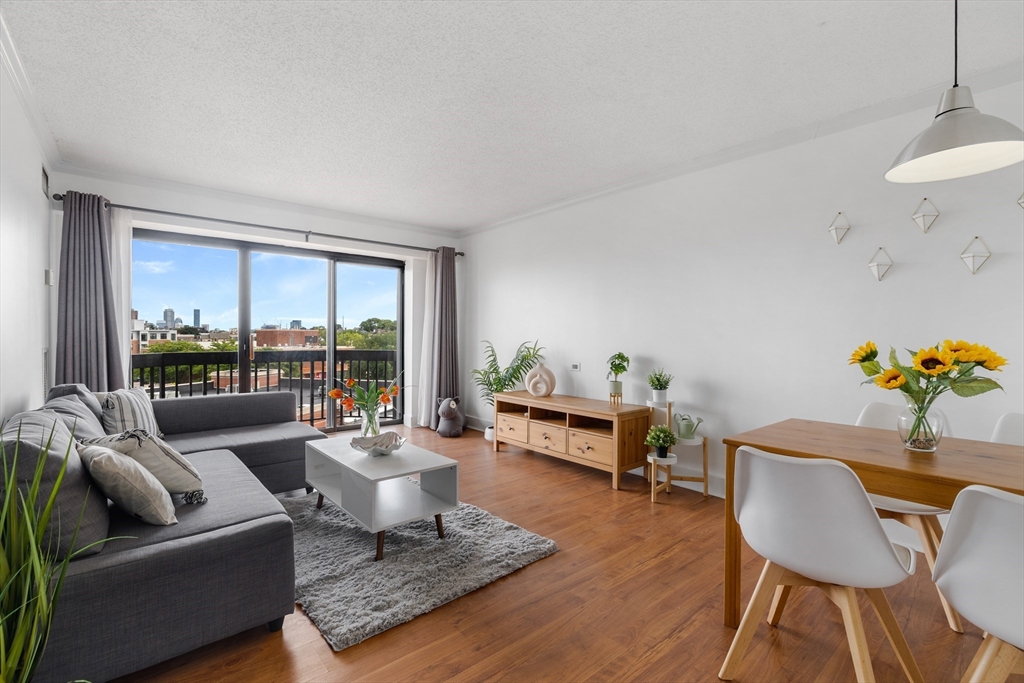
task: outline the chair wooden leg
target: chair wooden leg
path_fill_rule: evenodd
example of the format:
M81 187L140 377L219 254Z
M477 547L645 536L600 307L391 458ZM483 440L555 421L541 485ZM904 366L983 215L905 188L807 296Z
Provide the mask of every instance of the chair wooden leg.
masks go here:
M988 633L962 679L962 683L1003 683L1014 670L1022 652L1013 646Z
M776 587L773 599L769 611L767 621L769 625L774 626L778 625L792 589L791 585L781 585Z
M925 517L914 515L904 515L902 521L916 530L922 546L929 570L933 572L941 535L941 528L936 517L932 516ZM963 633L963 629L959 614L948 602L937 587L935 587L950 628L957 633Z
M780 566L766 560L762 573L733 640L718 676L721 680L732 680L754 635L759 621L772 600L775 589L786 570Z
M881 589L864 589L883 627L885 633L896 654L907 677L913 683L924 683L924 679L886 597Z
M875 679L865 635L859 607L855 591L852 587L844 586L829 586L833 601L840 607L851 653L856 676L858 683L875 683Z

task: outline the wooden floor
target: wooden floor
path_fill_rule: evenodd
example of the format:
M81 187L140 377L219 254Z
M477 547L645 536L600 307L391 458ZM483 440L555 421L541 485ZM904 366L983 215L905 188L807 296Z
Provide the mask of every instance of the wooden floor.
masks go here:
M447 605L336 654L298 607L277 634L258 627L127 677L124 681L486 681L715 681L734 632L722 624L723 501L678 488L652 506L643 479L626 474L621 491L610 489L610 475L512 447L495 454L479 432L469 431L461 439L443 439L424 429L401 430L413 443L460 460L460 499L556 541L560 551ZM853 681L854 673L839 612L819 591L796 588L778 629L760 625L736 681ZM886 592L927 681L958 681L981 642L981 632L967 623L963 636L949 630L921 556L916 576ZM860 598L876 676L879 682L906 680L865 597ZM744 605L752 592L763 561L744 547Z

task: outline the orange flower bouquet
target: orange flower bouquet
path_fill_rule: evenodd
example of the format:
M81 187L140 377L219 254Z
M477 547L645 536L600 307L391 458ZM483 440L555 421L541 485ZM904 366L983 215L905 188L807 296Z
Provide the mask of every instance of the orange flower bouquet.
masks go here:
M387 385L368 389L359 386L357 380L350 377L345 382L345 387L352 391L348 395L344 390L337 388L333 389L328 393L329 397L335 400L339 400L343 409L350 412L358 407L362 415L363 420L361 430L361 436L379 436L379 413L384 406L391 405L400 392L398 382L401 373Z

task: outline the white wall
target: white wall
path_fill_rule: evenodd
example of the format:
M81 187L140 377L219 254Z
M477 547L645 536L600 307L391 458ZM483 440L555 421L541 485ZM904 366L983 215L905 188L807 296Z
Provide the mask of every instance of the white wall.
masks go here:
M852 423L865 403L878 400L900 403L899 395L859 384L865 377L846 361L852 349L871 338L883 349L926 346L952 336L987 344L1010 360L1004 372L994 374L1007 390L965 400L950 394L939 400L959 437L987 439L1000 413L1024 411L1024 211L1015 203L1024 188L1022 165L971 178L925 185L900 186L886 183L881 176L903 146L932 120L932 107L672 179L578 203L465 237L462 362L467 413L478 425L492 420L471 381L469 369L482 366L482 338L493 341L505 362L520 341L539 339L558 381L557 393L606 398L605 358L621 350L633 359L624 388L626 402L642 403L650 396L643 376L661 365L677 377L670 391L677 410L706 418L701 430L711 440L713 490L721 490L725 436L792 417ZM1024 126L1024 84L1018 83L974 94L981 110ZM973 276L958 256L977 234L994 256ZM942 213L927 235L912 222L911 214L926 195ZM879 245L885 247L895 264L882 282L875 281L866 264ZM837 247L826 229L838 210L847 215L853 227ZM582 361L582 373L568 371L573 361Z
M49 215L48 202L42 191L41 170L44 164L44 155L5 67L0 72L0 182L0 420L8 418L18 412L40 406L44 397L43 351L47 343L47 324L48 288L44 283L44 273L49 261Z

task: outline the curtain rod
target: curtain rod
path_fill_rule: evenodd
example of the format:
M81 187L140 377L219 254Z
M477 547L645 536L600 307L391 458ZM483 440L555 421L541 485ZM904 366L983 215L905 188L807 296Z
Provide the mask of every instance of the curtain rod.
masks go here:
M439 249L360 238L347 237L326 233L238 221L155 209L116 204L107 201L104 208L121 208L125 209L185 218L189 218L227 224L286 232L305 236L305 240L308 244L310 236L384 246L428 252L438 253ZM57 201L64 201L64 194L53 194L53 199ZM464 256L465 252L456 252L456 256Z

